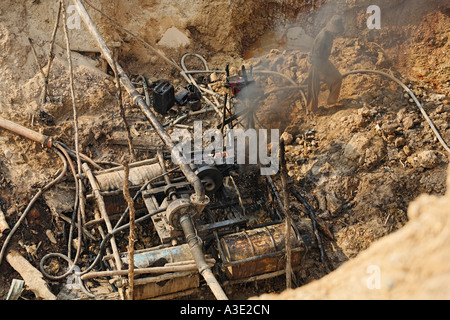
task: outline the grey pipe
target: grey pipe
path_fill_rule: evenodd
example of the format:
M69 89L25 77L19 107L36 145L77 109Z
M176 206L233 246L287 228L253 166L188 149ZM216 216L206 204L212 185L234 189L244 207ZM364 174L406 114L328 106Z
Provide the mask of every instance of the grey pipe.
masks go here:
M190 249L198 268L199 272L203 277L206 281L211 290L215 296L219 300L228 300L226 295L219 283L215 277L211 269L207 263L204 256L200 242L190 216L186 214L186 216L181 217L180 222L187 241Z

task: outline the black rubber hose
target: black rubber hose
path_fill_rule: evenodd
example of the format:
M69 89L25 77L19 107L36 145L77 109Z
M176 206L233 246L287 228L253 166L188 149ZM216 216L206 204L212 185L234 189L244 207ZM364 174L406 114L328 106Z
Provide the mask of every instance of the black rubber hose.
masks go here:
M76 197L73 215L72 216L72 222L70 228L69 238L68 245L68 252L67 256L59 253L52 253L48 254L41 259L40 265L40 269L42 274L49 279L54 281L63 279L70 275L74 269L79 258L81 253L82 237L82 225L80 202L78 190L79 186L75 168L66 150L60 145L55 146L65 155L70 166L75 179L76 189ZM69 263L69 267L67 271L63 274L58 276L52 276L47 273L44 268L44 263L46 259L51 257L58 257L63 259ZM78 245L76 254L73 263L70 257L71 255L71 247L73 228L75 221L75 215L77 215L78 225Z
M59 149L65 156L71 169L72 174L74 178L75 184L75 197L74 206L69 233L68 246L68 255L69 259L71 256L71 252L73 232L73 228L75 224L75 219L77 216L78 211L80 202L79 191L79 185L76 170L72 160L66 149L60 145L55 141L55 147ZM81 229L82 229L80 215L78 215L78 221L79 225L78 230L79 246L81 243L81 238L82 234Z

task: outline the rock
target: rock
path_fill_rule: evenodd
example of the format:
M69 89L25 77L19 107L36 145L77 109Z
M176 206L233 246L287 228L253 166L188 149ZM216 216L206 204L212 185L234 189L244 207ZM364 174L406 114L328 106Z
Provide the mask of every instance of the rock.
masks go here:
M444 105L438 105L440 106L436 107L435 112L439 114L444 112L445 110Z
M408 115L406 108L402 108L397 114L397 118L396 118L399 123L403 123L403 121Z
M342 201L338 198L334 192L328 192L326 196L327 209L328 209L331 215L335 215L342 207Z
M355 134L351 140L349 142L344 148L344 156L349 160L355 161L356 160L365 154L365 152L370 143L370 141L365 135L361 134Z
M398 128L399 127L397 123L391 122L387 122L382 124L381 128L384 133L388 135L393 134Z
M281 135L281 139L283 139L285 144L285 145L289 145L293 142L293 138L292 134L290 134L286 132L285 132Z
M429 100L434 101L440 101L446 98L446 95L444 94L430 94L429 99Z
M13 155L10 150L6 149L3 151L4 153L5 158L9 160L10 159L14 156Z
M398 137L395 141L394 143L397 148L399 148L405 146L406 142L406 140L402 137Z
M380 158L380 156L374 149L370 148L366 150L364 157L364 167L368 168L372 168L373 167L379 162Z
M364 104L362 108L358 109L358 114L362 116L363 117L368 117L372 115L372 111L368 105L366 104Z
M428 169L432 169L436 167L439 163L439 159L434 151L430 150L420 152L417 156L417 164L422 167Z
M366 134L368 133L359 133L355 134L348 144L344 148L344 157L349 161L366 168L371 168L377 165L386 153L384 140L380 136L376 135L371 137Z
M357 128L363 128L367 124L366 119L362 114L358 113L353 116L353 120L354 124Z
M387 136L386 141L390 143L393 143L394 142L396 138L395 134L391 134Z
M407 155L405 156L410 156L412 153L411 148L407 145L406 144L403 148L403 152Z
M187 36L175 27L171 27L166 31L161 39L157 44L168 48L176 48L185 47L189 45L191 41L190 40Z
M280 54L280 51L277 49L271 49L270 52L272 54L276 54L276 55Z
M416 122L416 117L412 115L408 115L410 116L407 116L403 119L402 124L404 128L405 129L407 130L413 128L415 126Z
M0 208L0 239L3 233L3 232L11 230L5 218L5 216L2 210Z

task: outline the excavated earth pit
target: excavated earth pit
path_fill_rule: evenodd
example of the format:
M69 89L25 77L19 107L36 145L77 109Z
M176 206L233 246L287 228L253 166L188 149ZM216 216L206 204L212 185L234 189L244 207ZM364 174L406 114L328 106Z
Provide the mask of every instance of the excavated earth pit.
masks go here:
M325 255L323 263L316 247L306 255L294 275L293 287L302 287L326 276L358 257L381 239L386 240L409 224L408 205L423 193L439 196L446 194L448 154L409 95L391 79L373 74L350 75L344 79L340 99L343 106L337 109L330 108L321 116L306 114L303 92L292 85L303 85L308 73L308 53L313 39L334 13L344 17L346 31L335 39L331 60L342 73L357 70L379 70L394 76L408 86L417 97L445 141L450 141L449 117L450 113L450 8L447 1L378 1L382 19L381 29L368 30L366 10L373 2L347 0L325 1L279 0L275 1L169 1L138 0L132 3L100 1L93 3L104 15L93 9L87 0L83 2L106 42L115 52L119 63L133 82L138 83L141 75L152 81L166 79L176 86L187 84L178 67L163 59L161 55L179 66L186 53L194 53L203 57L211 70L224 70L229 63L231 75L237 75L243 66L253 70L255 85L238 104L253 110L257 118L256 127L280 130L286 143L286 160L290 186L300 191L315 212ZM53 62L48 82L50 95L45 103L41 102L43 81L35 60L28 38L32 39L40 65L45 66L59 1L47 0L14 5L14 1L1 1L0 9L0 116L74 147L74 126L67 58L61 24L56 37ZM67 0L67 12L79 121L79 150L99 163L118 163L128 154L126 133L120 113L113 71L104 61L92 37ZM0 135L0 208L11 228L15 224L33 196L59 172L60 162L57 156L42 145L2 129ZM9 243L9 248L17 251L36 268L47 253L67 251L68 224L60 216L71 216L75 189L71 177L43 194ZM145 117L127 93L123 91L123 102L138 161L151 158L164 146ZM284 275L268 279L226 286L225 291L230 299L244 299L266 293L281 293L285 288ZM264 179L246 180L247 170L241 170L235 177L244 198L256 200L267 190L254 187ZM0 297L6 298L13 279L21 279L21 275L4 260L0 266ZM158 245L158 236L153 229L137 225L136 251ZM179 121L180 125L191 126L194 120L202 120L204 128L217 125L221 121L213 111ZM64 299L80 298L83 294L66 294L65 280L46 282L54 295ZM291 194L290 201L294 220L309 219L307 209ZM99 242L85 240L82 261L88 265L95 256ZM181 299L215 299L206 285L205 286ZM210 88L223 96L226 91L224 74L220 72ZM199 58L189 58L185 60L190 70L205 69ZM118 235L122 251L127 251L128 233ZM104 279L87 281L90 288L105 287ZM26 285L21 298L39 299ZM281 191L280 176L274 176L275 187ZM157 114L162 125L172 118ZM323 88L320 103L326 101L327 91ZM208 83L208 77L197 77L197 81ZM449 251L447 243L442 246L442 255ZM424 298L439 298L439 291L432 294ZM8 234L6 230L0 239L1 246ZM144 41L146 45L126 31L130 31ZM169 126L167 130L171 135L174 128ZM120 22L122 29L110 20ZM296 297L285 294L282 299ZM407 242L400 247L408 250Z

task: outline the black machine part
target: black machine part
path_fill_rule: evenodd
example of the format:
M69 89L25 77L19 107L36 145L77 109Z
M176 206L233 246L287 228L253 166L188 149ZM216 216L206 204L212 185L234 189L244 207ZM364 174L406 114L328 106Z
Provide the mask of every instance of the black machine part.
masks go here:
M178 87L176 92L175 95L175 100L178 105L183 106L187 103L188 99L189 91L184 87Z
M202 95L200 91L195 85L191 84L187 86L188 93L188 97L187 102L192 111L196 111L200 109L201 109L201 103Z
M166 115L169 109L171 109L175 103L175 93L173 85L167 81L163 81L157 85L154 89L153 93L154 103L154 108L159 114Z
M215 192L222 186L223 182L223 174L217 168L212 166L204 165L205 166L200 166L195 172L196 175L200 178L204 185L206 191L214 193Z

